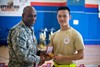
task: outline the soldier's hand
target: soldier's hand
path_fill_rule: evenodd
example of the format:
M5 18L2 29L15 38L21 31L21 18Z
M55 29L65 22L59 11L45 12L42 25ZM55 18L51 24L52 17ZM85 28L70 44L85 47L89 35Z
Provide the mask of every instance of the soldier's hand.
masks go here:
M43 56L40 56L40 61L39 66L41 66L45 61L45 56L41 55Z

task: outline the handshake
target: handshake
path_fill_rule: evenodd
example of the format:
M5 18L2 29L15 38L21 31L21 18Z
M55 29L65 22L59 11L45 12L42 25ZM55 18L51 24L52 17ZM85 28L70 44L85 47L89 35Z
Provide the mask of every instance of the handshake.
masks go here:
M45 63L46 51L41 51L40 49L37 53L38 56L40 56L40 63L37 65L40 66L44 63Z
M39 50L37 53L38 56L40 56L40 61L39 66L41 66L44 62L45 64L45 61L51 60L54 56L53 52L52 54L53 47L52 46L48 46L46 50L42 51L43 50Z

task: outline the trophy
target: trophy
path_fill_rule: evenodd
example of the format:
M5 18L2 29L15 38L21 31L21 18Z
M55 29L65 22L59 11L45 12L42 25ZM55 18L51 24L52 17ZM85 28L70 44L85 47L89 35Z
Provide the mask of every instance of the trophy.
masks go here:
M46 32L48 31L46 27L45 29L41 29L40 31L40 35L39 44L39 48L42 49L46 49Z
M51 28L50 31L49 38L49 42L51 38L51 34L52 36L55 29L53 28Z

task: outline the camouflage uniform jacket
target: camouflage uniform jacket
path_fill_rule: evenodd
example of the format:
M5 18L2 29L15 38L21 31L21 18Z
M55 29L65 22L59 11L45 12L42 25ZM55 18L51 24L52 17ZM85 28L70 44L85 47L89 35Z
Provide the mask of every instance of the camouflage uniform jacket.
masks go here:
M9 48L9 61L8 66L11 67L34 67L32 66L34 61L36 63L38 64L40 61L40 57L36 55L37 49L37 43L36 38L34 34L34 31L28 27L26 26L25 25L22 21L16 25L12 28L11 29L9 32L7 41Z

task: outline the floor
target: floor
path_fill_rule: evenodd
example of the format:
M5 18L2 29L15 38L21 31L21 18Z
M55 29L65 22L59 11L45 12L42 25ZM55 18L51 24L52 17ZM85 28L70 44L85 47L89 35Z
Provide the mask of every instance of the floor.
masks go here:
M85 55L84 59L80 60L79 60L75 63L78 65L82 64L87 65L100 65L100 45L85 45ZM9 60L8 47L6 46L0 46L0 63L5 63L7 65ZM51 62L52 61L49 61L45 63Z

